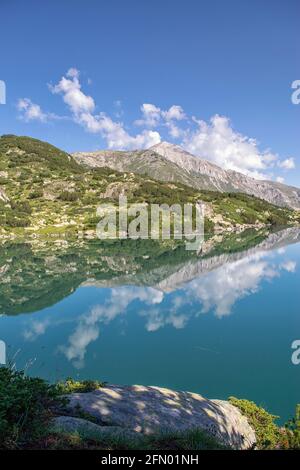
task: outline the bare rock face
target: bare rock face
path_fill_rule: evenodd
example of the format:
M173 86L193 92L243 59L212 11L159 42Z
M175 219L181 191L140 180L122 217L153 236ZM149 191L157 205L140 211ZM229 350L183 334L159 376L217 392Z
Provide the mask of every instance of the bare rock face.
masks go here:
M3 189L0 188L0 200L4 202L9 202L9 198L8 197L5 193Z
M71 394L69 405L70 410L80 406L82 410L95 417L98 424L106 426L115 426L133 431L137 433L152 434L163 431L180 432L195 429L201 429L217 439L222 444L237 449L248 449L255 446L256 438L253 430L246 419L236 407L232 406L229 402L217 400L209 400L197 394L189 392L178 392L163 388L146 386L122 386L110 385L89 393L79 393Z

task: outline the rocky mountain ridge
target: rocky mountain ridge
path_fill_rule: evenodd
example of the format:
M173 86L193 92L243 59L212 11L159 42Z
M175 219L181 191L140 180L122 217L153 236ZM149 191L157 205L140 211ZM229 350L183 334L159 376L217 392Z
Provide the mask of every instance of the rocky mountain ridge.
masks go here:
M224 169L204 159L196 157L178 146L167 142L162 142L146 150L127 152L115 151L79 152L73 154L73 158L79 163L91 167L108 167L112 169L125 172L127 171L145 175L163 181L179 182L200 190L208 190L224 192L240 192L255 196L279 206L300 210L300 189L272 181L257 180L238 172Z

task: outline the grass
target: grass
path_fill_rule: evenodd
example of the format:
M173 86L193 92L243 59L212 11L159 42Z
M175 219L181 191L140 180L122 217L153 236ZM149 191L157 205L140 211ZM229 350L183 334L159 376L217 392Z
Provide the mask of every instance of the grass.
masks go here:
M134 438L115 436L103 436L103 434L91 433L78 433L51 432L40 440L31 442L28 446L33 449L70 450L170 450L227 450L229 449L221 444L201 430L194 430L178 433L163 433L151 436L138 435Z

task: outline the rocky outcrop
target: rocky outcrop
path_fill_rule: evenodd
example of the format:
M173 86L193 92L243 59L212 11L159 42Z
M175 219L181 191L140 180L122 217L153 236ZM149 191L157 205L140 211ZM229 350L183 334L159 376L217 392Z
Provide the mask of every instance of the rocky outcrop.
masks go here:
M255 446L256 438L253 430L246 419L239 410L228 402L219 400L209 400L195 393L187 392L178 392L164 388L145 386L125 386L109 385L89 393L75 393L70 395L69 407L70 411L80 409L97 419L97 425L127 430L148 435L160 432L183 432L195 429L200 429L207 433L224 445L237 449L249 449Z
M300 189L275 182L258 180L238 172L224 169L207 160L192 155L179 146L166 142L161 142L147 150L130 152L112 151L82 152L74 153L73 157L77 163L92 167L108 167L115 170L142 174L158 180L165 181L180 182L196 189L212 190L223 192L239 192L254 195L271 203L283 207L288 207L294 209L300 209Z
M7 202L9 202L9 198L8 197L5 193L3 189L0 188L0 201L2 201L6 203Z

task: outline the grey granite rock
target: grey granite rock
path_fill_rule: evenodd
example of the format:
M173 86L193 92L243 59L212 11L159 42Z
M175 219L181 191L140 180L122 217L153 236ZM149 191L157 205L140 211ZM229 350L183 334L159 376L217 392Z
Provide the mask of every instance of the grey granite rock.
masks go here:
M139 435L135 432L129 429L118 426L101 426L85 419L69 416L60 416L53 419L50 425L50 429L57 432L68 433L78 433L86 438L91 438L104 439L115 438L138 439Z
M247 420L236 407L225 401L215 400L209 400L197 394L189 392L177 392L164 388L132 385L134 386L121 386L112 385L87 393L75 393L70 395L69 409L71 410L80 405L82 410L94 416L97 420L98 424L108 426L115 426L146 434L153 434L159 432L180 432L195 429L201 429L214 437L220 442L235 449L245 449L253 447L256 441L255 434Z

